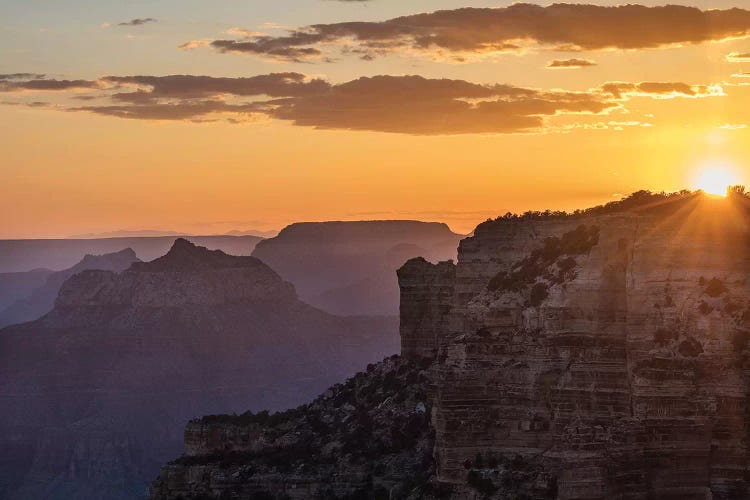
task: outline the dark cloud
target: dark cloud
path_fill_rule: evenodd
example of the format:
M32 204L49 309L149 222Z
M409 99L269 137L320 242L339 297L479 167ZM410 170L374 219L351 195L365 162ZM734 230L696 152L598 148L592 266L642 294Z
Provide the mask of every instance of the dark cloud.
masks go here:
M99 81L77 80L34 79L30 80L8 80L0 81L0 92L38 91L61 91L85 89L95 89L100 87Z
M181 75L159 76L110 76L103 78L103 81L117 85L132 85L149 88L148 90L116 94L117 99L125 101L143 101L143 99L170 98L201 98L228 95L246 96L265 95L273 97L290 97L323 92L329 89L330 84L320 79L311 79L300 73L288 72L240 78L222 78L206 76Z
M215 40L208 45L220 51L256 54L284 60L297 61L323 58L332 45L337 45L342 53L355 53L366 59L390 52L418 51L461 58L467 55L499 51L514 50L523 45L533 43L570 50L633 49L657 48L677 44L691 44L750 35L750 11L742 9L709 10L680 6L647 7L639 5L625 5L609 7L590 5L556 4L545 7L528 4L516 4L505 8L465 8L406 16L380 22L349 22L330 24L317 24L294 30L283 36L256 34L233 40Z
M216 113L249 114L256 111L257 105L253 104L236 105L228 104L219 100L202 100L198 101L187 101L172 103L166 103L158 101L135 105L120 105L86 106L68 109L72 111L87 111L102 115L128 119L153 120L205 121L205 117Z
M158 20L154 18L136 18L129 21L125 22L118 23L118 26L140 26L145 24L154 23L158 22Z
M543 128L545 116L568 113L600 113L619 105L590 93L545 92L503 85L485 86L458 80L433 80L415 76L379 76L370 78L363 78L332 87L330 91L324 94L269 101L267 113L274 118L293 121L297 125L328 129L362 130L426 135L449 134L523 132Z
M481 85L460 80L428 79L418 76L379 76L360 79L337 85L291 73L266 75L249 78L226 78L194 77L185 75L166 77L107 77L102 80L113 84L147 86L132 92L121 92L110 95L117 104L79 107L72 109L123 118L153 120L206 120L217 114L234 115L246 119L251 115L260 115L318 128L358 130L427 135L448 134L525 132L539 130L545 125L545 117L561 114L580 113L601 113L620 106L618 101L599 92L549 92L506 85ZM236 102L238 98L262 95L273 97L249 102Z
M29 73L13 73L9 74L0 74L0 81L15 80L24 80L39 79L43 79L47 76L45 74Z
M695 98L724 95L721 87L663 82L609 82L600 87L580 92L557 90L551 91L500 84L477 84L462 80L430 79L419 76L386 76L365 77L339 84L293 72L238 78L224 78L188 75L153 76L106 76L97 81L77 80L50 80L0 81L0 90L50 90L95 89L99 91L71 97L83 100L102 99L101 103L72 106L57 105L56 109L88 112L127 119L238 122L260 117L289 121L297 125L324 129L357 130L422 135L539 132L549 129L548 119L555 116L580 114L603 115L623 106L632 97L668 98L685 97ZM603 121L596 128L607 128L612 121Z
M578 69L588 67L595 66L598 64L593 61L584 59L569 59L565 60L554 60L550 62L547 66L547 68L554 69Z

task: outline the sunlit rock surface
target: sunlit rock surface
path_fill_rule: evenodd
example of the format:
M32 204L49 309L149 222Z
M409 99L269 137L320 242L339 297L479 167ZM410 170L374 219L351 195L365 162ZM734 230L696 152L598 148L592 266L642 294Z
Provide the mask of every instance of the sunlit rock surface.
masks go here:
M425 325L448 325L437 334L441 339L433 416L439 480L462 485L470 471L489 479L501 493L503 481L487 463L517 458L524 467L537 467L541 474L529 476L531 496L567 499L642 498L747 498L747 442L747 322L750 317L748 213L745 199L715 200L698 196L629 213L535 220L501 220L485 223L460 246L450 322L439 316L420 320ZM418 356L420 329L405 328L402 319L402 336L418 338L414 342L402 339L406 356ZM575 243L595 231L596 239L589 247ZM408 293L413 277L401 286ZM444 295L445 283L434 294ZM431 276L436 270L427 268L424 275Z

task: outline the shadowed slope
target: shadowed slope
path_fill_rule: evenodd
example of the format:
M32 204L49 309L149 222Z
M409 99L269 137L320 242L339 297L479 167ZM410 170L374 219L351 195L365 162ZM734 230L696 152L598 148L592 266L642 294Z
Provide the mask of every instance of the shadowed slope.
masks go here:
M254 257L236 257L194 246L185 240L177 240L168 254L150 263L137 263L120 274L107 271L83 271L64 283L53 311L39 320L0 331L0 400L5 410L0 417L0 441L18 451L5 459L0 486L10 498L96 498L129 499L141 497L161 462L179 452L183 423L195 415L251 409L283 409L300 403L332 383L355 372L357 368L398 350L394 321L335 317L299 302L292 286Z

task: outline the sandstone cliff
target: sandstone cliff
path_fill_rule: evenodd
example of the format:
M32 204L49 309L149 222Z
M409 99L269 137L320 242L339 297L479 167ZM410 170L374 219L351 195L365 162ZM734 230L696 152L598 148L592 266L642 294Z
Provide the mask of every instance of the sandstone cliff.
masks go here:
M54 310L38 320L0 330L0 445L12 452L0 458L0 497L19 499L136 499L144 496L160 465L180 452L184 422L197 415L221 412L288 408L301 403L370 362L397 351L396 325L390 320L333 317L298 300L294 288L256 258L227 256L178 239L168 254L150 263L136 263L122 273L88 270L74 275L62 286Z
M420 432L434 433L433 463L424 470L431 475L407 490L389 490L389 498L602 499L748 499L748 451L750 372L750 287L750 200L737 194L724 201L693 194L660 196L641 193L620 203L571 215L545 214L502 218L479 225L474 236L461 241L457 262L434 264L416 258L400 268L402 353L408 363L427 359L431 365L426 371L430 417ZM221 494L223 490L210 480L222 469L214 462L210 469L166 468L154 486L154 498L167 499ZM207 450L193 443L219 435L218 442L257 442L250 427L197 430L192 423L185 435L188 455L206 457ZM256 481L252 475L231 481L233 498L252 498L241 485ZM373 488L360 493L360 498L380 498ZM290 491L276 488L268 498L282 498ZM281 472L274 485L296 477ZM346 497L349 489L323 498ZM180 478L168 489L170 474Z
M450 272L440 272L440 286L430 288L430 293L413 294L413 283L432 279L439 270L411 262L402 271L402 284L409 309L424 312L401 318L405 356L424 355L423 325L429 325L429 337L440 339L433 415L439 481L464 485L468 470L483 481L487 491L502 495L504 480L498 467L487 466L515 459L519 466L541 471L527 479L533 496L567 499L664 499L747 498L748 409L747 333L750 304L747 200L740 196L727 201L691 196L634 211L566 218L502 219L478 226L475 236L461 242L448 320L440 309L450 286ZM418 300L409 302L409 292Z

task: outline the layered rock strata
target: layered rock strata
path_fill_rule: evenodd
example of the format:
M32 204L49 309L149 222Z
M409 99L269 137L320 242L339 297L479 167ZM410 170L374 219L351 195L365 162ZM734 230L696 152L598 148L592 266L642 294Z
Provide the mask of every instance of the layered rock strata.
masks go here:
M501 486L487 462L518 458L549 473L553 482L537 493L563 499L663 499L746 498L747 490L748 373L746 367L748 320L750 316L748 217L744 200L716 201L699 196L675 204L670 210L642 211L611 215L530 220L498 220L479 227L474 237L461 242L449 322L440 314L419 320L430 329L402 328L407 356L420 356L419 336L440 337L433 421L436 428L436 456L439 480L456 484L465 483L468 469ZM419 276L402 276L404 293ZM427 302L446 294L444 281ZM426 267L421 276L432 276L437 269ZM447 325L435 334L432 324Z

